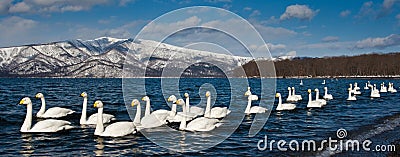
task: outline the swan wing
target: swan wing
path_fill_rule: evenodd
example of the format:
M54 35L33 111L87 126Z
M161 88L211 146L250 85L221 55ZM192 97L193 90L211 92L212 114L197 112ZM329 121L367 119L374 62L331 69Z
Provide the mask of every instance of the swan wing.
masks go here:
M169 122L181 122L185 117L187 122L188 121L189 121L193 119L196 115L194 114L189 113L185 114L181 113L183 112L179 112L173 117L168 119Z
M74 128L69 124L71 124L70 122L62 120L48 119L46 120L40 121L35 124L28 132L55 132L63 130L68 130Z
M266 112L266 108L258 106L252 106L250 110L250 113L265 113Z
M220 121L216 119L211 119L203 117L202 117L195 119L189 123L188 124L186 128L186 130L191 131L210 131L214 129L214 128L218 126L216 124Z
M223 118L227 116L230 112L231 111L226 108L228 107L215 107L211 109L211 116L209 117L214 118Z
M46 112L41 116L39 117L42 118L58 118L66 116L69 114L71 114L75 112L69 109L58 107L53 107L46 110Z
M140 127L143 128L151 128L158 127L162 125L166 124L166 120L169 115L169 113L163 114L158 113L154 114L154 112L147 116L145 116L141 119L141 123Z
M204 114L204 108L202 108L195 106L191 106L190 109L190 113L192 113L196 115L197 116L205 115Z
M115 137L119 137L124 136L130 134L136 133L136 128L133 122L115 122L117 123L113 123L106 127L104 131L100 136Z
M103 123L109 123L113 120L115 120L115 116L110 114L107 114L103 113ZM88 119L86 123L87 124L96 124L97 122L97 113L93 114L88 118Z

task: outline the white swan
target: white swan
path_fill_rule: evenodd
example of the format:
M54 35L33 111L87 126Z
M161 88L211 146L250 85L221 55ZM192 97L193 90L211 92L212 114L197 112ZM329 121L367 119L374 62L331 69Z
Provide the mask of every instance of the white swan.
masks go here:
M30 98L26 97L19 102L20 105L26 105L27 107L27 111L25 119L22 126L21 125L20 132L26 133L24 132L34 132L38 133L49 132L56 132L64 130L68 130L74 128L70 125L71 123L70 122L62 120L49 119L37 122L31 129L32 123L32 103Z
M297 102L298 101L298 97L292 95L291 89L292 88L288 87L288 93L289 93L287 98L286 101L291 102Z
M94 103L94 107L98 108L98 113L96 126L95 130L94 135L100 136L111 137L118 137L125 136L129 134L133 134L136 133L136 128L133 122L126 121L122 122L116 122L111 124L105 128L104 129L103 122L103 116L102 118L103 112L103 103L99 100L98 100Z
M207 103L205 111L204 117L209 118L223 118L227 116L231 111L226 107L215 107L211 108L211 95L209 91L206 92Z
M382 93L386 93L387 92L387 88L384 84L384 81L381 85L380 93L381 92Z
M325 93L323 97L324 99L331 100L333 99L333 96L330 94L328 94L328 88L326 87L324 87L324 93Z
M295 89L296 88L292 87L292 94L295 98L296 96L298 100L302 100L302 96L300 95L296 95L295 93Z
M358 87L358 83L356 81L354 84L354 90L357 90L355 91L360 90L360 87Z
M168 102L169 101L173 102L172 107L172 111L171 109L170 114L167 118L167 121L171 123L176 123L180 122L185 118L188 122L198 116L197 115L193 113L187 112L186 113L182 112L177 112L176 109L176 97L173 95L172 95L168 98ZM186 110L186 108L182 108L182 110Z
M40 118L59 118L64 117L70 114L74 113L75 112L69 109L58 107L53 107L46 110L46 105L44 95L41 93L37 93L35 97L38 99L41 99L41 103L42 103L40 110L37 112L36 116Z
M208 118L204 117L200 117L193 120L187 124L186 125L187 121L185 118L187 117L184 117L181 121L179 128L181 130L185 130L194 132L199 131L210 131L221 125L221 124L218 119ZM175 104L182 105L184 109L185 107L185 101L184 103L183 99L178 99ZM186 109L183 110L183 111L185 115Z
M87 98L88 96L86 92L84 92L79 96L83 97L82 114L81 112L80 124L83 125L93 125L97 123L97 113L93 114L87 119ZM103 112L103 123L109 123L110 121L115 120L115 117L113 115L109 114L104 114Z
M364 90L368 90L369 89L368 84L369 83L365 83L365 85Z
M370 97L373 98L379 98L380 96L379 90L376 89L376 84L374 84L373 89L372 87Z
M390 83L389 81L389 86L387 91L391 92L392 93L398 92L397 91L394 87L393 83Z
M254 101L258 100L258 96L256 95L249 95L248 98L248 103L246 108L245 111L246 114L257 113L265 113L267 109L263 107L257 106L251 106L252 101Z
M309 108L320 108L322 107L322 103L319 101L314 100L313 102L311 94L311 89L308 89L307 93L308 91L308 96L309 100L307 106Z
M323 82L320 84L325 85L326 83L326 81L324 79Z
M250 88L251 87L248 87L246 92L245 92L244 96L247 96L252 95Z
M322 102L321 103L322 105L326 105L327 104L326 100L323 99L319 99L319 91L316 87L315 91L316 93L316 101Z
M362 93L355 88L357 84L356 82L355 84L355 85L354 89L352 84L349 84L350 88L348 89L351 89L351 92L356 95L360 95ZM359 88L359 87L358 86L358 88Z
M158 127L167 123L167 119L175 116L176 109L176 105L173 105L172 110L170 111L162 109L157 110L152 112L150 112L151 107L150 100L148 96L144 96L141 100L146 102L145 112L145 116L141 119L140 123L142 128L151 128ZM140 107L140 103L139 102L137 112L139 112L141 111Z
M194 116L200 116L204 115L204 108L199 107L195 106L190 106L189 99L189 95L190 94L186 93L184 95L186 99L186 110L188 113L192 113L196 115ZM251 88L249 87L248 87L249 89Z
M355 95L352 96L352 90L353 89L349 88L348 89L349 93L348 91L348 96L347 100L349 101L353 101L357 100Z
M279 100L278 101L278 105L276 109L277 110L279 111L284 110L292 110L296 108L296 105L294 104L286 103L282 104L282 100L281 95L280 93L277 93L276 96Z
M301 79L300 84L300 86L303 86L303 81Z

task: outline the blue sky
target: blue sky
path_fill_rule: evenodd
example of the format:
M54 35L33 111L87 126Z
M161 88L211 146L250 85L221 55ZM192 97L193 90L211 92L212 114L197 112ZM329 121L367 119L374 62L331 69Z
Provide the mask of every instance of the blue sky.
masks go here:
M359 1L338 0L322 1L317 0L301 1L272 1L200 0L186 0L182 1L172 0L168 1L156 0L123 0L119 1L109 0L67 0L63 1L55 0L0 0L0 47L4 47L37 43L42 43L72 39L93 39L104 36L119 38L134 38L139 31L152 20L166 13L180 8L194 6L210 6L226 9L249 21L261 35L267 44L272 55L288 55L321 57L326 56L354 55L375 52L399 52L400 44L400 0ZM168 26L176 24L194 23L207 20L195 14L186 14L175 20L171 20ZM205 39L209 36L203 31L195 31L190 35L197 32L196 38ZM171 44L182 46L177 43L178 40L171 40ZM239 29L233 24L225 23L234 29ZM179 34L174 38L180 38Z

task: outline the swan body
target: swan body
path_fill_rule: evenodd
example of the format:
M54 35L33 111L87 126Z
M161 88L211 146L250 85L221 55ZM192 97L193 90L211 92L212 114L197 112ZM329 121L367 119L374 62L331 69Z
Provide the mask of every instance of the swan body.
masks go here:
M321 108L323 106L321 102L319 101L314 100L314 101L312 100L311 93L311 89L308 89L308 94L309 100L307 106L309 108Z
M353 90L353 85L351 84L349 84L350 87L348 88L352 91L350 92L356 95L360 95L362 93L354 88ZM355 84L356 86L356 83Z
M208 90L206 93L207 103L205 111L204 117L209 118L223 118L227 116L231 111L226 107L215 107L211 108L211 100L210 93Z
M185 130L194 132L199 131L199 132L210 131L221 125L218 119L208 118L204 117L200 117L193 120L187 124L187 120L183 118L179 127L180 130ZM175 102L179 105L182 105L184 109L185 107L185 101L184 103L183 99L180 99ZM187 112L185 108L183 111L185 115L186 111Z
M292 110L296 108L296 105L294 104L286 103L282 104L282 100L281 95L282 94L278 93L277 92L276 97L278 97L279 101L278 99L278 105L276 109L276 110L280 111L283 110Z
M41 103L42 103L40 110L38 111L36 116L39 118L59 118L64 117L70 114L74 113L75 112L69 109L58 107L53 107L46 110L46 105L44 95L41 93L37 93L35 97L38 99L41 99Z
M299 85L302 86L303 86L303 81L301 80Z
M324 87L324 91L325 93L323 97L324 99L331 100L333 99L333 96L330 94L328 94L328 88L326 87Z
M189 99L189 95L190 94L186 93L184 95L186 99L186 106L185 106L188 113L192 113L193 114L197 117L197 116L201 116L204 115L204 109L200 107L194 106L190 106ZM250 89L250 87L247 88Z
M380 93L381 92L382 93L386 93L387 92L387 88L384 84L384 81L381 85Z
M168 99L168 101L172 101L173 102L171 111L169 112L170 114L167 118L167 122L172 123L178 123L182 121L182 119L189 121L197 117L197 115L193 113L187 112L186 113L182 112L176 112L176 97L173 95L171 95ZM182 108L182 110L186 110L188 108ZM184 107L183 105L182 107Z
M392 93L396 93L397 91L394 87L393 83L389 83L388 91Z
M98 108L98 113L96 127L94 134L94 135L108 137L120 137L136 133L136 128L133 122L123 121L125 122L119 122L113 123L108 126L105 128L104 129L103 122L103 116L102 118L103 112L103 103L99 100L94 103L94 107Z
M25 119L23 124L20 129L20 132L25 133L29 132L34 133L43 133L56 132L64 130L68 130L73 128L68 121L62 120L49 119L37 122L32 128L32 103L30 99L31 98L25 97L18 103L21 105L26 105L27 107L27 111Z
M373 84L375 85L371 88L371 92L370 97L373 98L379 98L380 96L379 90L376 89L376 84Z
M323 99L319 99L319 91L316 87L315 91L316 93L316 101L322 102L321 103L322 105L326 105L327 104L326 100Z
M252 101L254 101L258 100L258 96L256 95L249 95L248 98L248 103L246 108L245 111L246 114L257 113L265 113L267 109L263 107L257 106L251 106Z
M353 101L357 100L355 95L352 95L352 89L350 88L348 89L349 93L348 91L348 96L347 100L349 101Z
M291 89L292 88L288 87L288 93L289 93L287 98L286 101L291 102L297 102L298 101L298 97L292 95Z
M296 88L292 87L292 96L297 97L298 100L302 100L302 96L300 95L296 95L295 93L295 89Z
M97 113L93 114L87 119L87 112L86 114L87 108L87 94L88 93L84 92L79 96L83 97L84 100L83 101L82 114L81 112L80 124L83 125L95 125L97 122L97 118L98 114ZM110 121L115 120L115 117L113 115L109 114L104 114L103 112L103 123L110 123Z
M140 107L140 103L137 104L137 114L140 113L135 118L136 121L133 122L136 124L140 123L141 128L152 128L161 126L165 124L167 124L167 119L175 116L176 109L176 105L173 105L171 111L166 110L162 109L151 112L150 111L151 107L150 100L148 96L144 96L141 100L146 102L145 113L144 117L140 119L140 114L141 110Z

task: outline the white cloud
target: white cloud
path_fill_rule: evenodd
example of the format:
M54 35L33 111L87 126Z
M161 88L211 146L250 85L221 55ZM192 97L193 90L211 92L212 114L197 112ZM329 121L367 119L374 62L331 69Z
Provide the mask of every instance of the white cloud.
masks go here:
M351 11L349 10L343 10L345 11L341 11L340 14L341 17L346 17L351 14Z
M170 23L151 23L146 26L141 33L142 33L141 36L145 37L148 39L152 40L157 39L161 39L165 37L171 33L183 29L190 27L196 26L200 26L201 19L196 16L193 16L183 20Z
M254 10L250 15L250 17L258 16L262 14L261 13L259 10Z
M359 49L371 48L384 49L388 47L400 45L400 35L396 34L391 34L391 35L384 37L371 38L367 38L363 40L357 41L354 48Z
M1 46L9 45L16 45L26 43L27 41L31 41L32 39L37 37L31 34L35 29L38 25L39 23L35 21L30 19L26 19L16 16L12 16L0 20L0 35L1 33L0 40Z
M376 11L374 10L377 10L373 8L373 2L371 1L367 1L369 2L364 2L360 9L359 13L354 17L358 18L367 17L371 17L375 18L376 16Z
M339 39L339 37L335 36L327 36L323 38L322 41L325 42L337 42Z
M297 55L297 52L295 51L290 51L285 55L289 56L294 57Z
M285 20L295 18L302 20L310 20L320 11L318 10L314 10L310 9L307 5L301 5L295 4L297 5L291 5L286 7L286 11L280 16L280 20Z
M285 50L286 49L286 45L282 44L277 44L267 43L267 45L268 49L272 52L280 52Z
M245 11L251 11L253 9L250 7L246 7L242 9Z

